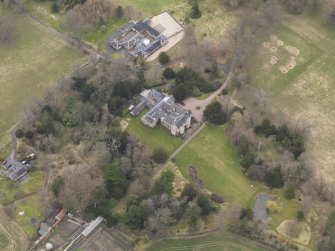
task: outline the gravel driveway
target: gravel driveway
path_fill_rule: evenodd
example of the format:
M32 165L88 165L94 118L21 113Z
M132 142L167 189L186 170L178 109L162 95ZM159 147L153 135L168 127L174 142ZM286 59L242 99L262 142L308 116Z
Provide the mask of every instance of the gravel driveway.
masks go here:
M211 103L214 98L216 98L229 83L231 79L232 74L229 73L226 79L223 83L219 89L214 92L204 100L200 100L192 97L187 99L183 101L184 103L184 108L192 111L192 116L200 123L203 119L203 113L207 105ZM200 107L200 109L196 109L196 107Z

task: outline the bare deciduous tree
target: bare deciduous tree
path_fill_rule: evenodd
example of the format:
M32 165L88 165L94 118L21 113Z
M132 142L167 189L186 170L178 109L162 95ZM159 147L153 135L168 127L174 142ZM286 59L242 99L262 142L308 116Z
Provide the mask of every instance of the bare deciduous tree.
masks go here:
M64 22L65 29L75 34L76 35L78 35L85 27L86 26L85 21L83 17L78 11L72 9L68 11L67 11Z
M78 5L76 5L73 9L73 11L80 13L80 14L87 24L91 26L100 25L104 24L109 18L111 18L114 13L114 9L112 4L111 1L105 0L86 0L84 4Z

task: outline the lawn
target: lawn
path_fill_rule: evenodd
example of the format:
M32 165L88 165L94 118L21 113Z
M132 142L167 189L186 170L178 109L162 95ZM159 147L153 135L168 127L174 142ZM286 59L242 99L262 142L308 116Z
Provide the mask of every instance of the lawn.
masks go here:
M120 5L125 8L130 5L135 11L141 12L141 14L148 15L150 16L158 14L169 9L179 5L181 1L182 2L186 0L168 0L170 1L162 0L115 0L112 2L116 5Z
M21 198L26 195L33 193L39 190L43 183L44 178L46 173L37 171L29 174L29 175L24 181L20 182L14 182L9 179L6 177L0 177L0 195L1 193L0 202L2 204L6 204L12 202L16 199Z
M109 36L127 22L125 19L121 19L111 18L105 25L91 29L88 31L82 32L81 36L84 40L88 42L96 45L99 50L105 50L105 44L107 43Z
M213 192L219 193L224 196L227 202L238 202L243 206L250 206L257 193L263 190L262 186L247 179L240 170L239 160L239 156L236 149L232 146L224 132L224 127L208 125L196 138L177 155L175 162L185 177L189 178L188 171L188 167L192 166L196 167L199 176L204 182L206 188ZM254 190L249 186L254 185Z
M9 136L8 132L22 116L21 112L35 101L40 99L48 93L46 92L56 85L60 79L72 70L76 64L83 62L82 55L72 49L58 36L52 32L47 30L28 17L22 16L14 16L17 27L17 37L16 41L13 45L6 47L0 45L0 88L1 86L0 98L1 102L0 107L0 148L8 141ZM14 15L9 13L4 9L2 13L6 15Z
M297 199L288 200L283 197L283 190L277 189L272 191L272 195L274 196L274 200L280 208L278 213L274 213L270 215L271 219L271 224L274 230L275 229L285 220L288 220L295 219L298 211L300 209L299 202Z
M273 250L254 241L242 237L229 232L223 231L225 232L220 232L208 234L203 236L184 238L164 239L157 242L151 245L144 250L149 251L158 251L162 250L167 251L180 251L182 250L187 251L191 251L195 250L200 251L223 251L221 250L230 251L258 251Z
M31 238L35 237L37 233L36 231L38 227L40 222L42 221L44 216L43 215L40 198L36 195L34 195L15 203L16 208L15 211L15 219L16 221L28 236L30 238ZM24 215L22 216L19 215L19 212L24 212Z
M150 128L142 124L141 117L145 114L143 113L135 117L129 117L130 119L129 123L127 127L126 131L140 140L141 142L152 150L161 147L166 150L169 156L184 142L178 137L172 135L169 130L159 125L154 128Z

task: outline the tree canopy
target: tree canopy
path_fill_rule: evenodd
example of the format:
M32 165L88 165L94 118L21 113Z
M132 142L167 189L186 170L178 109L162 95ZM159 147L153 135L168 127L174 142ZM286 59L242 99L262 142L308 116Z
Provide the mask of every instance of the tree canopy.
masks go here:
M228 118L227 114L222 110L222 107L220 103L216 101L211 104L208 105L205 110L203 116L204 114L204 118L209 122L217 125L221 125L227 122Z

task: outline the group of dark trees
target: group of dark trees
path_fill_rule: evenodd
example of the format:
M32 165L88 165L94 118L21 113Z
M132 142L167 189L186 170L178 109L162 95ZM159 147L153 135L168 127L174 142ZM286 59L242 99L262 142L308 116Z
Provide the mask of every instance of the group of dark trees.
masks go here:
M203 115L206 121L217 125L221 125L228 121L228 116L227 114L223 109L221 104L217 101L214 102L208 105L204 111Z
M321 1L319 0L292 0L288 1L283 1L283 5L287 11L287 12L291 14L296 15L302 14L305 10L313 11L318 10L321 4Z
M200 18L202 14L199 6L198 0L188 0L191 7L191 9L189 13L189 17L193 19L195 19Z
M304 151L304 145L302 136L289 130L286 125L277 128L265 119L262 123L254 128L254 132L257 134L261 134L267 137L273 136L275 141L279 143L283 147L282 151L286 154L290 161L282 163L278 162L265 160L259 157L256 149L248 147L239 148L242 154L242 157L240 162L242 169L248 177L265 183L271 187L280 188L284 186L285 184L289 186L291 183L296 184L307 179L310 173L309 169L304 164L298 160L300 156ZM292 197L292 189L286 193L288 197ZM245 138L246 142L247 138Z
M188 97L193 92L194 88L198 88L201 92L208 93L216 90L220 87L221 83L217 82L210 83L204 79L201 75L197 73L190 68L186 67L184 67L178 71L175 75L175 83L176 83L173 89L172 90L172 94L176 99L177 101L181 101ZM171 76L172 77L173 76L172 72L168 69L169 73L165 72L165 75Z
M101 190L101 188L94 190L95 196L94 202L87 207L85 211L86 218L101 215L105 217L109 226L117 224L124 224L132 229L146 230L151 235L159 236L164 233L166 227L179 221L185 213L188 220L189 226L196 229L200 216L206 216L216 209L215 205L210 200L208 195L198 191L190 184L186 185L179 197L173 196L173 191L174 173L170 171L164 171L155 182L153 187L149 186L149 181L145 179L133 182L130 186L130 196L128 196L125 212L124 214L119 214L112 212L110 201L116 201L121 198L124 194L115 194L115 190L126 190L131 181L119 170L116 164L114 167L108 166L106 176L108 190L107 194Z
M283 125L277 128L266 119L264 119L260 125L258 125L254 128L254 132L257 134L261 134L267 137L271 136L275 136L277 142L281 143L284 148L293 154L295 159L297 159L304 151L304 145L302 136L295 132L290 131L286 125Z
M164 69L163 73L163 77L168 80L174 79L176 77L176 73L175 72L172 68L168 67Z
M29 139L31 139L35 136L37 136L34 142L36 145L42 139L49 135L58 136L58 132L62 126L68 128L74 128L78 127L82 128L86 124L98 124L101 122L103 111L102 107L107 103L107 106L110 113L117 115L121 114L122 110L127 102L133 95L141 90L144 81L135 73L135 79L130 80L126 79L114 82L107 79L101 79L94 83L88 83L86 78L77 77L73 78L73 85L72 89L78 93L77 97L72 97L67 100L67 105L63 111L56 107L52 107L46 104L38 115L33 127L25 132L21 129L16 131L16 136L20 138L24 136Z
M159 62L163 65L168 64L166 63L170 62L170 56L165 52L161 52L158 57Z

